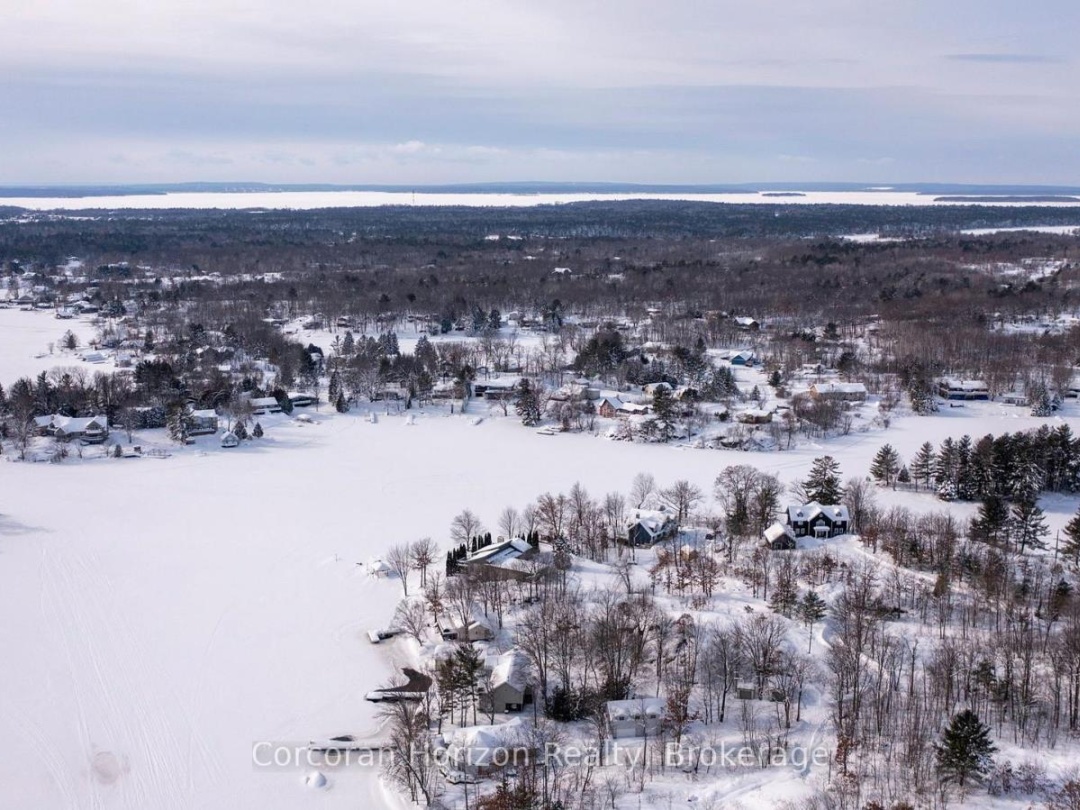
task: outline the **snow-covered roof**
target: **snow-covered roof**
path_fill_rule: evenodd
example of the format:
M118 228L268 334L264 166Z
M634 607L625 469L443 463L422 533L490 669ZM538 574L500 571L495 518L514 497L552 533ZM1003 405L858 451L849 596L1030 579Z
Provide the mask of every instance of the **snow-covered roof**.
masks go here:
M34 418L35 427L44 428L48 427L67 433L81 433L93 428L104 430L108 428L108 422L106 416L80 417L74 417L55 414Z
M648 408L647 406L635 403L627 403L623 402L616 406L616 410L624 413L633 414L643 414L648 412Z
M788 507L788 514L790 522L801 522L814 519L819 515L824 514L832 521L849 521L849 514L846 506L838 505L824 505L814 502L802 506L792 505Z
M527 685L525 679L527 660L521 651L514 649L499 656L493 667L489 682L489 688L493 690L505 684L510 686L515 690L523 692Z
M765 530L763 534L766 541L772 543L785 535L792 536L792 532L790 526L784 524L779 522L775 522Z
M610 701L606 702L606 710L610 719L617 720L639 719L644 716L651 717L659 717L663 715L667 702L662 698L637 698L631 699Z
M867 390L864 384L857 383L824 382L822 383L817 383L812 387L819 395L836 394L866 394Z
M518 716L507 722L494 725L466 727L454 730L447 736L448 748L457 760L467 759L470 765L485 765L491 763L495 752L504 749L519 747L527 744L527 724Z
M191 417L198 419L212 419L217 417L217 412L213 408L209 409L197 409L191 411Z
M468 558L468 562L480 562L490 565L499 565L515 559L532 549L527 541L520 538L512 538L481 549Z
M668 512L661 510L635 509L625 522L628 530L639 525L652 536L656 536L672 521L672 517Z
M974 391L979 391L988 390L987 384L981 380L965 380L953 378L945 378L941 380L941 384L946 386L951 390Z

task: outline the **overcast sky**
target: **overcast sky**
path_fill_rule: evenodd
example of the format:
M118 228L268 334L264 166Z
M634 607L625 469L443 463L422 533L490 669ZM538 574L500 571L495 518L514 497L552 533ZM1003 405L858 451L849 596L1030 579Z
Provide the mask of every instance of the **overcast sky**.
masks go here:
M1076 61L1080 6L1075 0L697 0L391 0L169 0L49 0L41 2L0 1L0 183L123 183L209 180L409 184L519 180L709 183L777 181L940 182L1080 184L1080 74Z

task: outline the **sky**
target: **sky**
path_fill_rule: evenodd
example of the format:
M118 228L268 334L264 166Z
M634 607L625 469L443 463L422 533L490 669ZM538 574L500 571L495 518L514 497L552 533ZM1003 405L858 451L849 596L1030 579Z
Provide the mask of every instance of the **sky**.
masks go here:
M143 0L0 2L0 185L217 181L425 184L507 181L684 183L823 182L934 182L1080 185L1080 72L1074 34L1080 29L1080 4L1072 0L739 0L506 0L287 0Z

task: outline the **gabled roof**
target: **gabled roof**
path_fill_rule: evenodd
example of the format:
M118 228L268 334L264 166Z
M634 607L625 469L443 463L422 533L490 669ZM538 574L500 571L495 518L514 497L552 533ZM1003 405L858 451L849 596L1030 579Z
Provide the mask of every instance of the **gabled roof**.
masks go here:
M489 681L489 688L493 690L503 685L508 685L515 690L524 692L527 685L526 680L527 660L520 650L514 649L497 657Z
M775 522L765 530L763 534L766 541L773 543L780 538L784 536L793 537L793 533L790 526L779 522Z
M846 506L838 505L823 505L816 502L812 502L802 506L792 505L787 508L790 523L809 521L823 514L832 522L840 521L849 522L849 514Z
M639 526L651 536L655 537L673 522L673 518L671 514L663 510L636 509L627 519L625 527L629 530Z

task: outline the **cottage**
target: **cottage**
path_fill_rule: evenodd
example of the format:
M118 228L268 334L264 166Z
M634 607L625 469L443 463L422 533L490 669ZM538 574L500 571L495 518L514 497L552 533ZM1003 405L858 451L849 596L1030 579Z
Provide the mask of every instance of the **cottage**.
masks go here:
M616 416L642 416L649 413L649 408L644 405L635 403L623 402L617 409Z
M989 387L983 380L966 380L950 378L944 378L938 382L938 392L941 397L951 400L990 400Z
M488 574L498 579L524 581L537 577L545 571L544 567L528 567L522 564L538 555L538 550L524 539L518 538L507 539L501 538L496 542L479 550L463 561L466 567L475 570L483 569Z
M614 418L620 414L620 409L625 404L617 397L602 397L597 406L597 414L604 418Z
M295 407L308 407L319 403L318 397L313 395L296 392L289 392L288 397L291 403Z
M797 545L794 533L791 526L777 521L763 531L764 540L771 550L777 551L786 550L794 550Z
M654 737L658 735L666 710L666 701L660 698L641 698L627 700L607 701L605 708L611 739L618 739L640 737Z
M444 630L442 634L444 639L469 642L480 641L490 641L494 639L496 634L496 629L494 624L487 616L477 612L473 616L468 623Z
M532 702L532 694L527 682L527 659L521 651L515 649L495 657L489 677L480 694L479 699L480 706L483 711L502 713L523 711L524 706Z
M636 546L649 546L672 538L678 533L678 525L673 516L663 508L658 510L636 509L626 521L626 539L629 544Z
M535 751L535 744L530 741L531 728L519 717L502 724L461 728L450 733L447 742L447 760L451 767L460 772L472 775L486 775L508 766L520 767L528 764Z
M812 502L803 506L793 505L787 508L787 523L795 538L809 536L820 538L834 537L848 533L850 526L850 517L846 507L839 505L823 505L816 502Z
M190 435L207 435L216 433L218 429L218 415L214 409L195 409L190 412L191 422Z
M262 397L252 398L250 401L254 414L261 415L277 413L281 413L282 409L280 404L276 397Z
M754 425L771 423L773 416L773 412L765 409L746 409L737 413L736 418L740 423Z
M85 417L73 417L55 414L34 418L35 430L39 435L50 436L62 441L78 440L87 444L96 444L103 443L109 435L109 428L107 417L103 416Z
M857 383L822 382L814 384L810 389L811 398L829 401L856 402L864 402L867 398L867 390L864 384Z
M740 351L729 356L729 363L733 366L753 366L756 361L755 354L751 351Z
M751 317L741 316L734 319L735 325L738 328L745 331L758 331L761 326L760 322Z

